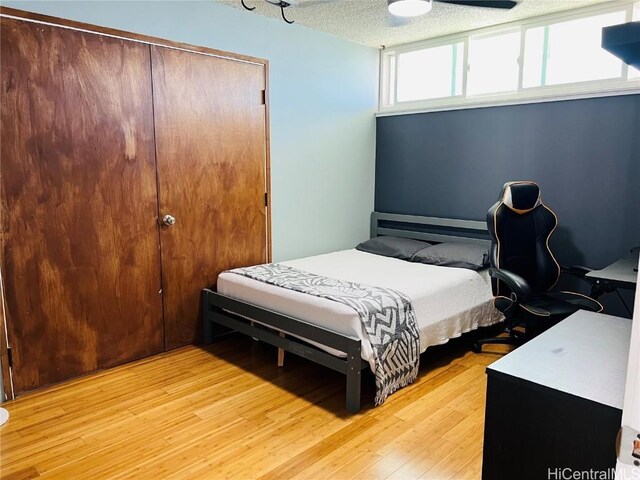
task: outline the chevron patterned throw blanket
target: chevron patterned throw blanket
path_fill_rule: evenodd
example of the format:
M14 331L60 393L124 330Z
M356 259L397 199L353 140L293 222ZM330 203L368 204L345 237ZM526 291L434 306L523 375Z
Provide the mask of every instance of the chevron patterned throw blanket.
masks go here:
M375 359L376 405L382 404L388 396L397 390L413 382L417 376L419 364L419 334L416 324L415 314L410 300L405 294L386 288L364 285L325 277L280 264L267 264L236 269L230 271L265 283L342 303L356 310L372 345Z

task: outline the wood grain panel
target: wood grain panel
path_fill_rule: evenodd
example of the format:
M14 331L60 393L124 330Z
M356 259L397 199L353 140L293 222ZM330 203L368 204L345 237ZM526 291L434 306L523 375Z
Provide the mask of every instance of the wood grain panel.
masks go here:
M262 92L265 88L264 66L223 59L159 47L152 47L154 102L160 209L160 217L169 213L177 219L176 225L162 228L161 232L165 327L165 348L172 348L200 340L199 297L202 288L214 285L220 272L235 267L263 263L267 260L266 173L265 107Z
M0 401L14 398L13 390L11 382L8 351L7 346L7 341L5 328L6 326L6 320L4 303L5 295L4 291L1 264L0 265L0 364L4 397L0 399ZM2 251L2 245L3 239L2 232L2 228L0 228L0 251ZM2 210L0 207L0 226L2 223ZM0 177L1 175L1 157L0 159Z
M259 64L267 65L268 61L264 59L220 50L208 47L189 44L152 36L96 25L76 21L8 7L0 6L0 15L12 16L57 25L63 25L75 29L88 31L137 41L155 45L160 45L222 57L231 58Z
M14 384L17 393L159 352L163 344L155 172L149 46L142 44L2 17L2 107L1 118L3 266L8 310L9 337L14 351Z

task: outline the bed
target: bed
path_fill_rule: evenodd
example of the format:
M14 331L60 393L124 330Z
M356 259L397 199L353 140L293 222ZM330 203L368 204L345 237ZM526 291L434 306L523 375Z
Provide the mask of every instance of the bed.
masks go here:
M286 289L231 272L224 272L218 277L217 290L205 289L202 294L205 343L212 342L215 323L251 336L346 374L347 410L357 412L360 408L360 386L362 369L376 367L371 345L356 311L348 306L331 300ZM475 271L466 269L421 264L350 249L281 263L286 266L331 278L392 289L402 292L410 299L415 313L421 354L430 346L442 344L469 331L501 321L503 317L494 309L490 279L486 270ZM453 242L486 245L490 243L484 222L389 214L373 212L371 223L371 236L393 236L437 242Z

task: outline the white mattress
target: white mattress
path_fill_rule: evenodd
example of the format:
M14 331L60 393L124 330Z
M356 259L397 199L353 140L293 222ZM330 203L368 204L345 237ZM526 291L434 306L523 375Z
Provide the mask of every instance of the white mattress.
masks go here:
M410 262L367 253L352 249L280 263L302 270L332 278L389 288L405 293L412 301L420 334L421 353L429 346L446 343L450 339L482 326L487 326L502 320L502 314L494 308L489 276L486 271L477 272L461 268L443 267ZM355 310L341 303L271 285L236 274L224 272L218 276L217 289L219 293L315 324L362 340L362 357L374 368L375 364L370 343L364 333L360 319ZM334 355L344 356L344 352L322 347Z

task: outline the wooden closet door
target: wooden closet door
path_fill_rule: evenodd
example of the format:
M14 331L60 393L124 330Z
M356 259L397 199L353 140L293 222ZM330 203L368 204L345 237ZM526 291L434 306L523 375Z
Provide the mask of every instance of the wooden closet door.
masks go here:
M201 337L201 323L199 318L200 292L202 288L214 285L220 272L235 267L263 263L267 260L267 224L265 202L266 151L265 122L266 107L263 103L265 84L264 66L161 47L152 47L153 82L160 207L160 216L173 215L177 223L161 228L163 290L165 327L165 348L171 348L199 341Z
M13 356L13 380L16 394L162 351L163 337L152 102L149 46L108 37L2 17L1 56L2 266L8 312L7 319Z

